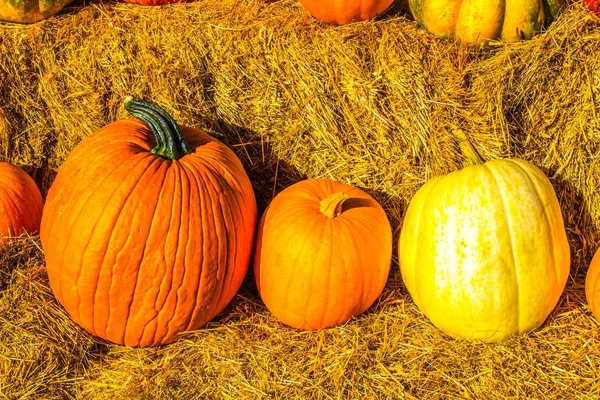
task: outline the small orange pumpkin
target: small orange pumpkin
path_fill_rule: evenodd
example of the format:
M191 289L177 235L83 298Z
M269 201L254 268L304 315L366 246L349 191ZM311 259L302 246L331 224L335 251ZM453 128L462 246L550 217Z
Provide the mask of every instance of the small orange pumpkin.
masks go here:
M250 262L256 219L256 204L252 187L240 161L228 147L200 130L177 125L165 111L150 102L128 99L124 106L136 119L125 119L106 126L80 142L65 161L49 191L41 225L41 240L45 254L49 280L54 294L75 322L95 335L115 343L136 346L160 345L176 340L180 333L201 327L222 311L239 289Z
M262 300L273 315L286 324L299 329L312 330L329 327L343 323L367 310L380 295L385 285L389 272L392 254L392 231L385 212L373 198L358 188L325 179L310 179L295 184L285 189L275 197L261 218L258 231L254 262L255 278Z
M361 21L366 21L374 18L388 9L394 0L300 0L301 5L312 15L318 19L327 23L335 25L339 25Z
M38 233L42 215L43 201L40 191L32 178L20 168L7 162L0 161L0 244L6 241L7 237L14 236L24 233Z

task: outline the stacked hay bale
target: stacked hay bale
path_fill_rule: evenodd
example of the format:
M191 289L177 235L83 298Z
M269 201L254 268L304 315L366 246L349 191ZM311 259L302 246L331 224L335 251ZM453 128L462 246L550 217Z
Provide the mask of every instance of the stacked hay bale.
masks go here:
M10 397L69 398L257 398L279 396L289 398L424 398L431 397L504 398L508 397L547 398L563 392L565 398L584 398L595 390L600 357L599 330L584 302L583 281L588 262L599 244L600 200L596 190L600 173L600 22L580 4L571 4L549 30L530 41L479 48L436 39L416 25L401 3L377 21L334 27L320 24L292 0L239 2L208 0L162 8L145 8L119 3L74 4L58 17L31 26L0 25L0 157L21 166L34 177L45 194L68 152L84 137L108 123L127 116L121 105L127 94L149 98L164 106L181 124L203 128L233 147L250 175L261 210L281 189L303 178L327 177L364 188L384 206L397 236L408 201L427 179L462 167L463 160L451 132L455 126L468 133L479 152L487 159L510 156L524 158L541 167L553 182L563 209L572 253L571 279L557 309L542 329L506 343L482 346L447 339L420 313L403 287L396 260L382 298L369 313L343 326L320 332L298 332L275 321L260 302L251 278L218 320L180 342L157 349L135 349L112 346L92 338L72 323L53 298L46 280L42 255L37 238L16 238L0 256L0 392Z

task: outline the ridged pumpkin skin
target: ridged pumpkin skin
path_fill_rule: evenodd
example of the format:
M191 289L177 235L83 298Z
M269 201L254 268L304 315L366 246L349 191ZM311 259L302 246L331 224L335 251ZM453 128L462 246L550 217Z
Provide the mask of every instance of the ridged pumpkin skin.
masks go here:
M0 0L0 21L3 21L19 23L33 23L54 15L63 9L68 4L72 2L72 0Z
M4 243L7 237L16 236L22 233L37 233L40 228L40 223L42 215L43 201L40 191L32 178L20 168L7 162L0 161L0 244Z
M358 188L325 179L311 180L299 182L285 189L274 198L263 215L258 227L254 264L255 278L262 300L274 316L287 325L304 330L322 329L343 323L367 310L380 295L388 277L392 252L392 232L387 216L379 204L370 196Z
M361 21L366 21L374 18L388 9L394 0L300 0L301 5L312 15L318 19L327 23L335 25L339 25Z
M256 220L256 202L250 182L239 160L228 147L197 128L180 127L190 153L173 160L151 153L158 143L146 122L132 117L110 124L82 140L65 161L49 191L42 219L41 236L50 283L54 294L76 323L95 335L115 343L136 346L160 345L176 340L179 333L202 327L223 310L237 292L249 266Z
M399 262L404 283L418 307L436 326L454 338L495 342L538 328L554 308L565 286L570 267L570 253L560 208L553 187L543 172L528 162L517 158L491 161L432 179L418 190L408 207L402 227L399 248Z
M504 41L513 41L530 39L544 27L549 25L555 18L560 8L565 4L565 0L450 0L409 0L409 6L413 16L418 23L436 36L446 38L454 38L467 43L480 43L492 39L500 39Z
M586 298L589 306L595 318L600 321L600 258L600 249L596 251L596 252L590 264L586 277L585 288Z

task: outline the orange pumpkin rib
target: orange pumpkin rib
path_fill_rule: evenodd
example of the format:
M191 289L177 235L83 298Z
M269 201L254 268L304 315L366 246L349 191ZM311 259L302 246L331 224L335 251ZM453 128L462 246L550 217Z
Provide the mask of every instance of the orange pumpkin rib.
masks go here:
M94 196L102 195L109 201L114 192L106 193L104 189L100 190L105 181L114 175L115 171L125 167L127 163L132 163L131 159L126 158L107 174L94 186L96 181L92 179L76 179L73 175L79 173L79 168L70 168L66 163L61 170L74 173L57 176L56 183L52 185L48 193L48 197L55 198L54 202L47 202L44 208L44 216L41 228L41 237L52 241L54 245L52 251L46 251L47 263L59 263L63 265L71 265L71 270L77 266L68 263L64 259L70 240L70 235L75 232L81 238L82 231L78 229L71 229L66 236L61 231L44 229L48 226L72 226L79 218L81 214L89 210L89 200ZM51 285L59 300L63 302L64 295L62 291L64 269L60 270L61 275L56 279L52 279L53 269L48 269ZM94 176L96 172L94 166L105 165L104 158L101 164L96 160L92 159L88 166L92 169L89 175ZM72 212L66 215L58 210L70 207ZM93 211L105 209L102 205L95 205L90 209ZM52 189L57 187L63 189L57 193ZM63 187L67 189L67 195L65 196ZM86 223L83 228L90 225ZM60 260L54 260L57 256Z
M311 254L310 260L314 260L316 266L296 265L301 271L308 271L307 277L303 277L304 282L315 282L315 272L318 271L318 266L323 265L319 262L319 256L323 255L327 255L327 252L316 251L322 243L323 233L328 223L320 223L315 219L315 224L316 228L310 230L310 234L305 235L309 245L300 246L301 251ZM297 293L298 297L294 299L294 304L303 304L302 309L307 309L304 316L305 324L304 328L317 329L318 325L314 323L311 317L318 311L320 305L324 307L328 304L322 303L323 299L319 296L318 299L314 294L316 288L318 295L322 295L320 285L316 283L310 285L308 289L304 292ZM287 307L295 306L288 302ZM306 300L303 302L298 300L300 298ZM307 259L306 255L301 258ZM296 292L300 289L296 287Z
M586 274L585 287L585 293L587 302L590 309L593 315L596 320L600 320L600 315L598 306L600 297L598 291L599 291L598 284L600 273L600 249L597 249L589 265L588 270Z
M19 234L18 230L19 230L18 226L23 226L24 222L20 216L19 208L18 207L14 200L16 194L14 189L0 186L0 201L2 204L0 207L3 207L6 220L0 221L6 230L0 232L0 236L14 236Z
M190 227L191 223L189 216L191 205L190 198L192 194L190 189L191 185L185 168L180 161L173 162L173 167L176 171L179 179L175 179L176 184L172 193L173 199L162 199L167 204L173 204L170 208L170 218L168 226L179 226L175 233L166 237L163 253L167 255L167 247L175 250L171 262L165 262L167 274L163 278L154 302L156 308L164 311L157 313L151 322L167 328L159 338L159 330L155 329L153 342L159 342L174 335L176 331L184 326L179 315L182 303L187 304L180 295L179 291L185 282L195 281L192 286L196 285L198 280L195 276L194 270L187 265L193 265L187 262L186 255L189 249L189 243L191 239ZM162 296L161 307L156 307L157 302ZM173 326L173 321L179 321L179 326ZM173 304L172 308L164 308L168 304ZM170 236L173 242L167 246Z
M231 301L224 294L231 293L231 289L237 282L238 277L233 273L229 273L228 268L232 265L237 265L236 253L234 250L237 246L237 236L226 234L234 229L231 207L229 203L220 202L219 206L221 213L222 220L223 238L225 241L225 249L226 253L224 255L227 259L225 266L226 268L221 292L219 295L216 308L221 310ZM227 196L235 198L232 189L226 185L222 189L226 192Z
M36 184L30 176L20 168L7 162L0 161L0 245L6 240L6 237L15 236L25 233L38 234L41 217L41 212L43 205L43 199Z
M199 289L195 301L195 310L190 316L186 329L190 329L195 323L202 324L205 313L201 311L210 306L209 300L212 296L213 292L208 293L207 285L213 282L212 270L206 267L214 262L205 256L200 258L201 268L201 273L198 277L198 285ZM206 202L208 197L206 190L206 184L200 171L195 169L193 176L195 184L199 189L198 209L200 215L207 215L208 213ZM211 242L211 228L207 225L209 221L205 219L201 219L202 223L199 233L201 237L202 254L208 254L212 255L207 248L207 244ZM183 159L182 163L188 161L188 159Z
M353 315L353 316L358 315L365 311L368 307L364 307L366 303L370 300L366 298L367 294L373 292L369 289L373 289L378 292L382 292L384 284L377 288L366 288L365 285L370 281L367 279L367 269L361 269L361 276L354 277L354 281L361 283L360 286L360 295L356 295L354 292L349 294L356 297L356 301L349 310L344 306L347 310L347 313ZM356 220L344 219L339 219L338 223L343 225L346 231L339 234L342 237L348 238L355 249L364 247L374 249L378 247L371 247L370 244L366 244L369 240L365 237L363 242L359 243L356 237L352 233L356 227ZM344 264L347 265L353 265L354 263L358 263L362 265L368 265L369 261L362 258L362 253L357 253L358 260L346 260ZM342 253L343 258L349 257L349 253ZM364 229L372 234L374 233L369 229ZM344 296L344 299L351 298L350 296ZM369 271L371 274L376 271Z
M111 331L111 322L116 316L111 314L111 306L103 311L94 305L99 304L110 303L112 299L111 292L118 292L123 296L128 293L127 288L120 287L126 280L115 275L115 266L119 264L119 254L126 248L129 256L135 253L127 246L132 240L132 234L137 224L135 218L141 211L137 209L137 204L132 206L131 202L138 201L132 196L137 189L146 192L150 189L144 184L144 180L149 181L164 167L163 163L156 157L141 153L143 157L142 162L134 167L140 170L139 176L129 173L133 182L129 181L129 187L122 189L127 180L121 180L121 174L117 175L113 181L122 183L110 190L112 194L96 216L94 228L89 234L88 243L100 244L100 252L93 254L82 252L80 270L91 272L82 276L86 284L82 285L81 278L77 281L77 287L83 289L83 296L79 289L78 295L85 298L84 307L89 310L89 320L80 319L82 323L94 326L93 334L107 335L107 331ZM136 209L130 224L126 224L123 219L129 216L131 208ZM94 292L87 290L88 283L96 286ZM99 190L108 192L107 188L101 186ZM115 229L120 223L124 228ZM143 206L148 206L149 202L145 201ZM122 316L117 316L117 320L122 319ZM128 262L134 263L135 259Z
M205 188L208 194L206 198L207 211L213 217L206 220L210 225L207 230L211 234L211 238L208 243L214 243L214 247L218 250L215 256L215 260L216 269L212 270L213 274L208 280L211 284L211 297L217 300L212 301L208 313L212 314L219 311L220 304L223 287L223 279L225 275L225 270L227 262L224 258L226 251L223 247L223 240L226 236L223 231L220 221L213 216L217 216L222 212L219 208L219 202L212 201L216 191L210 175L208 174L201 174L204 181Z
M301 204L297 204L295 209L290 202L290 207L295 211L289 214L289 221L286 221L284 214L280 214L282 221L275 220L269 223L277 228L272 234L264 238L268 245L265 255L269 261L272 257L294 259L304 259L302 252L308 252L313 249L315 244L309 242L314 238L313 233L317 222L311 219L307 224L302 224L302 228L297 228L296 222L306 219L307 215L303 213ZM287 311L298 304L303 304L302 309L306 309L306 303L311 294L307 292L302 293L300 299L293 298L290 300L290 295L293 294L291 288L293 283L304 278L301 274L312 266L308 266L300 265L299 268L287 268L283 270L284 274L281 274L274 278L270 276L268 278L271 285L276 284L281 288L277 291L268 287L268 291L273 291L276 296L274 300L278 302L273 306ZM305 240L298 243L297 239L289 244L293 248L288 247L283 243L278 242L286 237L293 238L299 236ZM306 234L298 233L298 229L306 231ZM285 201L286 197L281 196L281 204ZM302 203L302 198L298 198L297 202ZM270 247L277 247L273 251ZM278 263L278 261L273 260L272 263Z
M119 265L118 256L130 239L131 227L136 226L134 221L128 228L122 219L130 213L128 206L135 209L139 205L129 206L133 193L137 190L148 191L150 187L144 182L150 182L162 165L158 158L147 154L140 153L137 158L141 158L132 169L127 168L112 176L110 182L119 182L113 187L100 186L97 190L103 193L110 193L100 205L96 214L89 214L96 208L93 202L86 202L83 215L79 215L72 225L71 233L78 232L74 239L82 243L73 243L73 235L68 235L67 248L81 249L81 253L75 253L71 255L73 262L65 261L65 263L72 263L76 272L75 280L70 284L75 289L70 295L69 304L76 305L78 309L73 318L88 326L93 326L99 324L103 331L108 329L111 317L110 312L99 321L95 321L93 306L97 291L99 298L104 299L105 288L98 290L98 277L105 272L111 277L105 280L109 286L108 292L112 290L112 284L124 284L129 280L114 278L114 268L108 268L107 263L113 261L113 254L115 266ZM114 229L118 223L123 223L123 230ZM116 289L120 293L124 294L129 292L124 288ZM69 283L69 276L63 278L63 283ZM128 257L132 257L133 251L128 248ZM102 244L98 252L97 241ZM85 226L90 226L89 230L85 232ZM111 297L107 296L106 301L110 302ZM88 290L93 286L95 290Z
M202 207L202 200L205 196L200 195L202 186L198 180L198 172L191 167L186 165L187 158L183 158L180 163L184 166L183 171L185 172L190 185L190 192L189 205L190 203L188 222L188 235L189 239L185 250L184 259L186 265L200 265L200 271L206 271L205 259L203 256L201 260L192 258L194 255L194 248L200 243L203 247L206 242L205 228L198 230L198 238L195 238L192 233L192 220L200 221L201 217L204 213ZM203 325L202 321L198 320L198 316L204 304L204 299L201 298L203 291L199 289L193 299L193 304L192 308L194 312L189 314L183 325L186 331L192 329L193 326ZM193 287L203 288L202 274L195 274ZM207 252L203 249L203 255Z
M23 213L19 204L27 204L22 195L25 188L23 188L13 184L7 189L11 189L9 194L5 188L5 197L3 200L8 203L9 209L9 223L8 221L9 230L4 233L8 236L16 236L21 234L23 230L27 230L27 225L29 225L29 219L26 214Z
M190 290L190 288L197 288L201 283L201 275L193 268L189 268L190 265L198 265L197 261L188 262L187 257L188 251L193 254L194 250L189 248L189 241L194 238L190 231L191 227L193 231L193 224L189 217L190 209L192 203L188 201L188 208L182 207L180 214L185 222L186 219L189 222L183 224L188 229L179 229L179 239L183 232L186 236L186 240L185 249L180 245L176 248L181 258L174 264L173 269L179 264L179 270L175 274L178 278L177 283L170 289L170 299L169 303L173 305L167 314L163 315L165 319L162 324L166 327L165 338L171 337L177 333L187 330L190 324L192 318L192 314L185 311L186 309L197 310L197 294L203 291ZM184 175L187 177L187 169L179 162L183 173L180 177ZM199 230L199 234L204 235L204 228ZM203 264L200 270L204 271L205 268Z
M174 213L178 219L176 225L181 227L178 231L177 239L177 244L170 247L177 249L172 266L174 276L180 277L179 284L171 285L170 290L171 297L169 302L174 305L170 311L170 316L165 315L165 320L161 325L166 326L166 331L162 340L173 336L186 329L189 322L190 313L185 313L185 308L195 309L195 298L183 288L192 287L197 287L199 280L199 274L192 268L187 267L195 264L187 263L186 256L190 239L193 234L190 231L191 221L189 217L191 204L189 199L190 197L190 184L186 168L180 163L183 158L178 161L180 182L179 190L175 192L181 199L178 201L173 202L181 205L179 212ZM183 186L183 177L186 176L187 185ZM185 245L181 246L183 233ZM182 200L187 197L187 202ZM175 271L179 265L179 271Z
M144 202L149 205L154 204L152 211L145 215L153 215L146 231L142 236L145 240L141 254L135 259L128 262L138 265L134 282L127 291L131 293L130 303L124 307L127 312L122 321L116 321L119 327L124 327L122 341L144 343L143 336L147 323L148 305L155 303L147 298L150 294L155 293L157 289L154 284L154 280L158 275L155 270L155 265L162 265L164 269L163 275L169 270L174 271L169 259L170 253L163 251L157 251L160 247L164 248L171 232L170 217L168 223L164 217L165 210L171 210L174 200L168 196L174 191L174 176L176 168L175 163L161 160L161 168L158 176L162 177L159 186L156 178L149 181L157 182L156 186L161 188L158 190L151 188L150 192L156 194L156 200ZM139 201L145 197L134 195L133 190L130 196ZM130 249L127 242L121 251ZM145 220L144 216L140 214L140 220Z
M165 256L163 273L156 273L157 278L162 278L152 285L156 290L156 295L143 301L149 304L153 304L154 316L145 322L139 342L157 343L172 335L168 325L176 314L179 299L174 288L173 280L177 266L181 265L184 271L179 288L185 279L186 266L185 253L189 239L189 221L186 217L189 209L189 197L187 203L184 199L190 193L189 184L184 185L185 170L178 160L171 163L169 171L176 175L173 179L174 185L172 193L163 186L163 191L165 195L160 197L161 203L172 205L168 209L169 214L167 227L169 228L162 247L162 252ZM168 321L159 326L167 326L167 333L162 333L159 328L158 319L170 310L165 310L166 301L173 292L175 297L173 302L175 306ZM168 248L176 249L171 261L167 260ZM181 228L173 232L170 228L177 225ZM172 198L165 197L172 194ZM162 314L157 310L163 310ZM172 180L167 177L167 181Z
M387 226L386 234L390 240L386 241L380 241L374 239L382 236L382 232L374 231L371 222L372 216L369 218L357 209L353 210L346 211L348 218L339 220L339 222L345 224L347 231L342 237L350 237L354 243L356 248L378 249L378 251L373 250L371 254L391 254L393 250L391 237L392 237L391 227ZM367 297L369 294L382 292L387 281L391 264L391 258L387 265L380 264L382 270L376 269L362 269L362 275L357 277L357 282L361 282L361 301L357 303L356 316L366 311L377 298ZM350 205L354 199L364 199L368 201L372 210L376 210L376 201L369 196L368 198L361 193L352 193L350 199L345 203ZM372 255L364 252L358 252L359 262L364 265L368 265L372 263ZM357 238L350 234L358 227L368 233L365 237L363 242L359 242ZM380 273L378 279L368 279L367 273L372 275L376 273ZM385 213L380 208L381 218L385 218ZM373 286L365 286L364 283L369 284Z

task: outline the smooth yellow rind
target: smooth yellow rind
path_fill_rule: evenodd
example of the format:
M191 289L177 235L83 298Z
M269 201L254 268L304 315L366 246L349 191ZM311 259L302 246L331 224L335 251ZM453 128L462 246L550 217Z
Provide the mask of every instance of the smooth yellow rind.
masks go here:
M504 41L514 41L518 40L531 39L536 32L542 29L545 18L544 7L541 0L506 0L506 9L511 11L506 13L500 37Z
M505 0L465 0L462 5L456 25L455 32L456 37L465 42L478 43L488 39L496 38L500 35L504 18L505 4Z
M491 161L483 165L475 166L432 180L419 190L409 205L402 228L399 250L401 271L405 285L419 308L439 328L455 338L490 342L501 341L512 335L524 333L540 326L555 306L564 288L569 271L570 257L568 244L559 205L549 180L535 167L525 161L512 159Z

